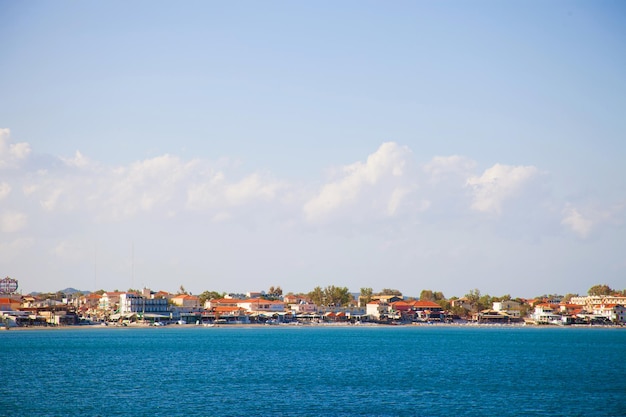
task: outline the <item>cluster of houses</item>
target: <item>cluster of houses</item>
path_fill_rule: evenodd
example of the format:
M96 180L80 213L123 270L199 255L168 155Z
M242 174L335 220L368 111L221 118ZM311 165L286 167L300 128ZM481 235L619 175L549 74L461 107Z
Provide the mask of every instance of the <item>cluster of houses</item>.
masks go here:
M164 291L154 292L147 288L139 292L116 292L92 293L60 300L44 299L31 295L3 294L0 298L0 318L4 327L17 326L99 324L127 325L136 323L141 324L160 325L172 323L187 324L268 324L291 323L363 323L367 322L391 324L449 322L460 320L479 323L576 324L626 324L626 295L574 297L567 302L556 299L527 300L525 309L519 301L510 300L493 302L492 308L471 313L475 308L466 297L450 300L451 307L461 307L469 312L466 317L455 316L434 301L406 299L400 295L375 295L368 299L355 296L355 302L347 306L323 306L314 304L308 297L302 295L268 296L262 293L233 294L216 299L209 299L201 303L201 297L188 294L172 294ZM530 311L524 316L521 311Z

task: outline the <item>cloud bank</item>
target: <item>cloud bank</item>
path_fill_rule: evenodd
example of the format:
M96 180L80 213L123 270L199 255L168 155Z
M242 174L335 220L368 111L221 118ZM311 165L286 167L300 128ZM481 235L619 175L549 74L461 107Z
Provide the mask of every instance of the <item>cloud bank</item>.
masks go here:
M88 263L97 242L106 241L98 256L105 259L111 277L123 277L130 261L119 262L119 246L128 246L133 236L147 236L141 247L149 247L161 258L144 263L162 265L150 275L181 272L185 263L200 263L191 275L213 270L213 274L242 277L272 276L284 268L299 276L307 276L322 265L337 273L354 274L361 263L379 274L404 275L428 266L428 274L454 274L453 268L475 269L477 277L502 267L503 258L515 262L515 258L536 251L536 241L558 239L564 242L578 242L596 239L611 228L622 227L626 203L560 200L550 191L550 178L540 166L508 164L504 161L479 161L463 155L433 156L420 162L411 149L394 142L386 142L366 156L336 167L319 167L328 175L297 182L275 176L269 171L245 170L245 164L195 159L166 154L121 165L107 165L77 149L73 156L40 156L25 142L13 143L9 130L0 128L0 259L5 265L30 264L29 259L40 257L40 262L50 271L62 264L69 268L57 274L89 275ZM531 243L524 242L521 234L497 232L501 230L522 230L533 238ZM511 253L497 256L506 246ZM364 276L375 272L361 271Z
M10 179L0 181L0 191L2 230L7 232L28 231L28 218L57 213L78 213L99 222L116 222L149 213L167 217L184 216L188 213L203 214L213 221L237 220L261 212L279 212L286 216L285 221L322 227L344 222L364 224L414 219L433 211L455 211L455 216L471 217L475 213L502 218L507 216L507 203L521 203L538 207L545 203L545 196L532 191L541 177L539 168L531 165L514 166L498 162L478 173L479 162L462 155L436 156L420 164L410 149L393 142L384 143L364 159L331 169L328 178L304 184L295 184L286 179L277 179L268 172L240 172L242 167L196 159L184 160L177 156L167 154L134 162L124 166L106 166L77 151L73 156L55 158L59 162L37 167L23 164L32 155L29 143L11 143L9 129L0 129L0 170L13 172ZM623 207L586 214L566 202L551 201L550 206L562 206L560 224L580 238L588 238L594 229L620 217Z

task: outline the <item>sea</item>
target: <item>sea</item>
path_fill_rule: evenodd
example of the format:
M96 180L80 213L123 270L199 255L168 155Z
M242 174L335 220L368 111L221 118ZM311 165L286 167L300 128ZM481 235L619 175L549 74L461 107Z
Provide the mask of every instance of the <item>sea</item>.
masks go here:
M472 326L308 326L208 327L175 325L156 328L112 328L104 327L0 331L0 416L494 416L626 416L626 329L607 328Z

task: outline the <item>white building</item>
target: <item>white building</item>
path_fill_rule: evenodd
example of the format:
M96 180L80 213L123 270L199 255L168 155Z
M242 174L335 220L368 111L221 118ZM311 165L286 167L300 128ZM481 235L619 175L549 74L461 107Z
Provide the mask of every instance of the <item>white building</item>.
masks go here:
M493 302L493 310L499 312L508 314L509 316L519 318L520 316L520 303L512 300L507 300L505 301Z
M549 304L543 304L539 304L535 306L535 309L531 316L534 321L539 324L562 324L562 315L556 314L554 308Z
M146 313L169 314L170 310L169 309L168 300L163 298L147 298L134 293L125 293L120 294L119 307L119 313L122 315L127 315L135 313Z
M236 306L243 308L247 311L252 312L271 312L276 313L285 311L285 306L284 302L280 301L272 300L268 300L260 298L240 300L239 301Z
M381 300L371 301L371 302L367 303L366 308L366 314L374 319L379 320L380 318L389 314L389 304Z
M605 317L615 323L626 323L626 307L622 305L616 304L602 304L593 307L593 314L596 315Z

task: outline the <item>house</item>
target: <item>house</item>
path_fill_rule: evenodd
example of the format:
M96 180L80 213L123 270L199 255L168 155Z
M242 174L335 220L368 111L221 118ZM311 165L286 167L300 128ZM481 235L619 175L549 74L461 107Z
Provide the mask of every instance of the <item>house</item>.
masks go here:
M270 313L285 312L285 305L283 301L268 300L260 298L254 298L256 299L240 300L237 304L237 306L242 308L249 312L272 312Z
M467 297L461 297L461 298L450 300L450 303L451 307L460 307L465 309L466 310L471 310L472 306L472 305L470 301Z
M119 312L122 315L132 315L136 313L140 313L149 316L156 314L169 317L170 312L168 302L165 298L156 298L152 299L133 293L124 293L120 295Z
M1 298L0 299L0 311L12 311L19 310L21 306L22 302L20 299L11 297L3 297Z
M472 320L481 323L509 323L513 317L506 312L493 309L486 309L472 315Z
M85 306L89 309L95 309L99 308L100 300L103 297L99 294L95 293L90 293L90 294L83 296L79 298L79 305L84 306Z
M594 306L601 305L621 305L626 306L626 296L618 295L606 295L602 296L595 296L577 297L573 297L570 299L570 303L579 305L583 307L586 311L593 311Z
M390 312L391 318L406 321L411 321L415 319L415 312L412 307L412 304L401 300L402 301L397 301L390 304L391 307Z
M534 311L531 315L531 318L538 324L562 324L562 316L556 313L556 306L546 303L541 303L536 305Z
M171 298L171 301L173 305L187 309L198 310L200 307L199 297L192 295L183 294L179 294Z
M415 300L408 302L411 308L415 315L415 317L421 320L443 320L445 317L443 309L440 305L435 302L427 300Z
M301 302L302 303L289 304L289 308L293 313L300 314L307 314L314 313L317 311L317 307L315 304L311 303Z
M386 319L389 315L390 305L382 300L377 300L371 301L366 305L366 314L372 318L376 320Z
M99 301L99 309L107 311L113 311L118 308L120 299L120 295L124 293L121 292L105 292L102 296Z
M606 318L612 322L617 323L626 323L626 307L622 305L618 304L603 304L594 306L593 310L593 314L597 316L601 316Z
M401 295L396 295L384 294L382 295L373 295L372 297L372 301L382 301L387 303L391 303L403 300L403 296Z
M521 303L511 300L503 301L493 302L492 307L493 311L499 312L506 313L506 315L517 318L519 318L521 314Z

